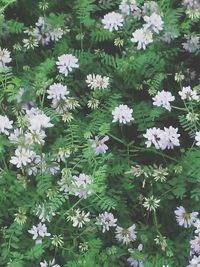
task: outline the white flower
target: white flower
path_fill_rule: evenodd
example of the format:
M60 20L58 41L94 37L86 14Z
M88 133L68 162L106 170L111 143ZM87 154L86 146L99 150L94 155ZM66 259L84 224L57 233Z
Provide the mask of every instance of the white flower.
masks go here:
M28 120L30 124L30 125L29 129L33 131L40 131L42 129L48 128L53 126L54 125L50 123L50 118L47 116L41 111L37 109L32 108L30 111L27 111Z
M145 1L144 5L142 7L143 14L146 14L159 13L159 7L157 2L153 1Z
M25 136L25 144L31 146L29 145L35 144L44 145L45 142L44 139L46 136L45 132L42 130L30 130L30 132L26 133Z
M196 219L194 223L193 222L193 226L196 228L195 232L196 234L200 234L200 219Z
M39 17L38 22L35 23L36 27L36 28L33 29L33 33L30 35L33 35L34 38L43 45L48 45L48 44L50 41L51 36L50 35L50 31L49 26L46 21L45 18L41 17Z
M66 97L69 93L68 89L67 91L67 86L65 86L60 83L55 83L49 87L49 90L47 90L48 95L47 97L48 99L52 99L58 101L62 99L66 99Z
M117 29L123 26L123 20L124 20L122 15L119 13L115 12L111 12L107 14L106 14L102 20L103 26L106 30L107 29L112 32L114 30L119 30Z
M146 134L142 135L148 140L144 143L148 146L146 147L150 147L152 144L154 145L156 149L163 149L161 150L169 149L173 149L175 145L176 146L179 146L180 144L178 137L179 139L180 134L177 133L178 129L179 128L174 128L171 126L168 128L164 127L164 130L158 129L154 127L154 128L147 129Z
M200 9L200 4L198 0L183 0L182 4L187 8L195 9L197 9L195 8Z
M23 130L20 128L16 128L13 133L10 134L9 139L11 142L11 143L16 144L18 144L21 137L23 137Z
M197 122L199 119L199 114L194 112L189 112L186 116L187 121L192 122Z
M160 147L162 150L169 149L173 149L175 145L176 146L180 146L180 143L178 138L180 137L180 134L176 133L178 132L178 128L175 128L171 126L168 128L164 127L164 129L161 133L160 136L160 140L159 145L160 143Z
M32 33L27 32L30 36L30 34L36 38L42 45L49 45L47 44L51 41L57 41L61 39L64 33L64 32L61 27L57 28L53 28L52 25L49 24L44 17L39 17L38 22L34 25L36 25L36 28L34 28Z
M63 176L61 180L57 183L60 185L60 191L64 191L65 193L69 193L73 195L77 196L80 198L87 198L93 192L92 188L92 184L93 182L91 177L83 173L80 173L79 176L67 177Z
M31 159L30 166L29 164L28 171L28 175L34 175L36 176L41 166L41 156L36 154L37 153L33 152L30 159Z
M13 121L10 121L7 116L4 116L0 115L0 133L5 133L3 134L9 135L9 134L8 130L12 129L12 127Z
M171 43L171 41L178 37L179 34L178 31L176 32L175 33L173 29L170 29L163 33L162 37L161 35L161 40L167 43Z
M159 167L153 170L152 177L154 177L154 180L157 181L164 182L166 181L166 177L169 175L168 170L167 168L162 168L164 167L160 166Z
M37 23L36 21L35 25L40 28L45 28L45 21L44 17L39 17Z
M70 73L68 72L72 72L74 68L78 68L79 67L78 60L76 57L71 54L64 54L58 57L58 62L57 60L56 64L58 67L60 73L65 75L66 76Z
M56 160L59 162L63 161L64 163L66 159L70 157L71 151L70 153L70 149L66 148L59 148L59 151L58 151Z
M132 116L132 114L133 110L126 105L121 104L112 111L113 119L112 123L113 122L115 122L119 121L119 123L125 124L131 122L133 120L134 120Z
M50 260L48 264L46 260L44 262L40 262L40 267L60 267L60 265L56 264L55 265L55 260L54 258L51 262Z
M129 244L131 242L135 241L137 237L136 235L136 231L135 230L136 226L134 223L132 226L126 229L125 229L121 227L117 226L115 232L116 239L120 242L122 242L124 244Z
M17 103L21 103L25 92L25 89L23 88L19 88L19 91L18 91L16 99Z
M154 240L156 244L160 246L163 251L166 251L167 245L168 247L166 237L159 234L159 236L158 234Z
M154 211L159 207L160 199L155 198L154 196L149 196L151 197L147 198L145 196L143 206L149 211Z
M87 86L94 90L99 89L104 89L108 88L109 84L109 77L98 75L92 74L88 74L90 75L87 75L86 79L86 83L89 85Z
M57 41L61 39L64 33L64 31L60 28L55 28L57 29L52 29L49 33L52 41Z
M17 168L21 168L22 166L26 166L27 164L31 162L32 158L32 157L35 153L34 151L20 147L15 150L15 156L12 156L10 162L11 163L14 165L16 165Z
M146 130L146 134L142 135L148 140L145 143L147 147L151 147L152 143L154 145L156 149L159 149L160 147L160 136L162 132L163 131L159 128L152 127L154 128L150 128Z
M195 140L197 141L196 145L199 146L200 146L200 131L198 131L197 133L196 131Z
M53 216L57 215L56 214L53 210L52 206L48 206L48 205L45 206L43 202L42 204L40 204L36 207L35 212L41 222L45 222L46 221L50 222Z
M144 28L157 33L163 29L163 22L161 16L155 13L154 13L150 16L144 16L144 19L146 23L144 26Z
M182 43L183 48L187 51L191 53L196 52L196 49L197 51L200 47L200 37L196 36L194 36L186 35L185 37L187 41L184 43Z
M69 177L69 179L65 177L62 177L60 181L58 181L58 183L60 187L60 191L62 192L69 193L73 193L72 181L71 181Z
M119 8L122 14L126 15L130 15L132 13L130 12L137 11L140 9L137 6L136 0L122 0L121 4L120 4Z
M181 91L178 92L181 97L182 100L187 100L185 99L190 100L198 100L199 98L199 96L198 96L196 91L191 89L191 87L189 86L185 87L183 87Z
M200 267L200 256L198 256L194 255L192 259L190 261L188 266L186 267Z
M191 227L197 219L198 213L199 212L194 212L190 213L186 212L185 208L182 206L178 207L177 208L174 213L175 213L176 217L176 219L179 225L184 227L187 228Z
M102 232L104 233L105 231L109 231L110 227L115 227L116 225L117 219L114 218L113 214L108 212L103 212L105 213L99 214L99 218L98 216L96 224L98 225L101 225L103 227Z
M173 97L171 93L172 92L168 92L163 90L159 92L158 92L156 96L152 98L154 99L152 100L154 100L153 105L165 108L166 109L169 111L171 111L171 107L170 102L174 101L175 99L174 95Z
M50 236L51 234L47 232L47 228L45 224L40 223L36 226L33 226L31 230L28 230L29 233L33 235L33 240L36 240L36 243L41 243L41 238L45 237L46 236Z
M89 212L87 213L83 212L85 211L80 211L80 209L78 209L74 211L73 214L74 215L70 215L68 216L68 220L69 220L73 222L72 226L73 224L73 228L74 227L82 228L84 224L85 224L90 221L89 217L90 213Z
M6 65L6 64L11 62L10 52L6 49L2 49L0 46L0 68L4 68Z
M79 176L73 176L73 185L74 189L73 189L75 196L78 196L80 198L85 198L92 193L91 187L92 183L92 181L91 177L83 173L80 173Z
M146 49L146 46L151 43L153 42L153 36L152 32L146 29L142 28L141 29L137 29L136 31L132 33L133 38L131 38L131 41L134 43L138 43L137 48L138 50L142 49Z
M24 47L27 49L35 49L33 48L38 47L38 42L35 38L31 37L27 38L29 39L23 39Z
M192 241L191 239L190 243L192 252L195 253L200 254L200 235L196 236L195 237Z
M78 186L82 186L81 185L85 186L92 183L91 177L83 173L80 173L79 176L74 176L75 182Z

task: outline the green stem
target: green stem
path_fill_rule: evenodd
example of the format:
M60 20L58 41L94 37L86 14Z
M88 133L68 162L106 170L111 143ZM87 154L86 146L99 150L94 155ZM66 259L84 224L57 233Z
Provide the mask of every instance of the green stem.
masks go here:
M81 198L67 211L68 212L69 212L75 208L83 199Z
M159 235L161 235L160 231L159 231L157 217L155 209L153 212L154 225L155 223L156 230Z
M186 108L182 108L171 105L172 108L183 111L187 111L187 109Z
M150 148L143 148L133 145L131 145L131 147L144 152L150 152L154 153L158 155L160 155L173 161L177 162L179 161L174 158L156 150L154 150ZM126 146L129 145L127 144L122 140L115 136L111 134L107 134L111 137L122 144ZM128 151L131 152L131 150Z
M126 145L124 141L113 135L109 133L108 135L117 141L124 145Z
M2 156L2 160L5 168L6 170L7 171L8 171L8 167L4 156Z

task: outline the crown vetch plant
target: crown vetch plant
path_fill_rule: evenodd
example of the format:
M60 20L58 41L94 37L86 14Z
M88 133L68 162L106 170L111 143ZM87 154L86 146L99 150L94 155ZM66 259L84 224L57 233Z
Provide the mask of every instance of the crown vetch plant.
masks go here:
M200 53L200 2L196 0L160 0L156 1L132 0L74 0L68 1L54 0L30 1L2 0L0 4L0 224L0 266L15 267L127 267L200 267L200 149L200 71L199 67Z

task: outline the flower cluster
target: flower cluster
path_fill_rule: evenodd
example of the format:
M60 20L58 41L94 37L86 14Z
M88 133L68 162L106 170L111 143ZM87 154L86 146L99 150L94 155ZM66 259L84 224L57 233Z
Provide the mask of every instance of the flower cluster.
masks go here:
M60 186L60 191L62 191L66 193L70 193L71 194L79 197L80 198L87 198L91 193L92 195L92 178L89 176L83 173L81 173L77 176L73 176L73 177L68 176L68 172L65 176L65 173L62 178L58 183Z
M109 77L103 76L103 77L100 75L91 74L87 75L86 79L86 83L89 85L87 86L94 90L99 89L104 89L108 88L109 84Z
M119 13L115 12L111 12L107 14L106 14L102 20L102 22L104 26L104 28L109 30L110 31L117 30L121 27L123 26L123 20L124 22L123 16Z
M155 12L154 13L152 9L152 14L151 12L150 16L145 15L143 19L144 19L145 23L142 28L138 29L134 32L133 31L131 41L134 43L138 43L137 48L138 49L146 49L146 46L151 43L153 42L153 33L158 33L163 30L163 25L164 23L160 15ZM148 7L144 5L143 10L144 10Z
M178 128L175 128L171 126L169 128L165 127L164 126L164 130L163 130L159 128L155 128L155 127L147 129L146 134L142 135L148 140L145 143L147 147L152 147L150 146L154 145L156 149L161 149L163 150L168 149L172 149L177 146L180 146L180 142L179 140L180 134L178 134Z
M121 13L115 12L111 12L105 15L103 19L102 20L103 26L104 28L110 30L108 31L118 30L123 26L124 20L124 16L132 16L138 18L140 18L142 13L145 14L143 18L145 23L144 24L142 28L138 29L134 32L133 31L132 36L131 40L133 43L137 43L137 49L146 49L147 45L153 42L153 33L158 33L163 30L163 25L164 23L159 13L159 11L158 7L155 2L155 8L151 7L154 5L150 5L146 2L141 9L138 7L136 1L134 0L128 1L130 0L122 0L121 5L120 3L119 9ZM149 16L146 15L150 12L147 11L149 10L151 11Z
M170 101L171 102L175 100L175 97L169 92L162 90L162 91L157 93L157 95L152 99L154 100L153 105L165 108L166 109L169 111L171 111Z
M10 63L12 59L11 60L10 53L7 49L2 49L0 46L0 69L5 67L8 63Z
M29 28L24 31L27 35L28 33L28 38L23 39L24 47L28 49L36 47L40 44L43 46L45 46L54 41L58 41L63 37L64 31L61 27L57 27L53 26L49 23L45 17L39 17L38 21L35 23L35 27L33 28Z
M176 219L179 225L185 227L185 228L189 228L193 227L195 228L194 232L194 236L191 240L190 243L191 253L190 251L191 260L189 261L189 265L186 267L194 267L199 265L200 261L200 220L198 217L199 213L197 212L190 212L192 213L187 212L183 206L179 206L175 211Z
M136 0L122 0L122 1L119 7L120 10L123 15L129 15L133 13L135 16L139 15L141 11L140 10L138 6L137 7L137 3Z
M112 112L113 118L113 122L118 122L122 124L126 124L132 122L130 121L134 120L132 116L133 110L128 107L127 105L121 104L119 106L115 108Z
M106 136L101 139L97 138L99 137L97 136L96 135L95 140L91 140L92 144L92 148L94 148L96 155L98 155L106 153L107 149L108 151L108 146L104 143L106 142L110 139L108 138L110 137Z
M84 224L88 223L90 221L89 217L90 213L85 213L84 211L80 211L78 208L77 210L75 210L68 216L68 220L71 221L72 221L73 225L72 223L73 227L75 227L82 228Z
M69 73L73 71L72 70L79 67L78 60L76 57L71 54L64 54L58 57L58 61L56 62L57 68L58 66L59 73L63 74L64 76L68 76Z
M186 42L182 43L183 48L187 51L191 53L193 53L197 51L200 47L200 37L197 36L185 35Z
M200 17L199 13L200 15L200 4L198 0L183 0L182 5L183 3L183 5L186 9L186 13L189 17L190 18L193 20L194 19L198 19Z
M45 224L40 223L36 226L33 226L31 230L28 231L29 233L33 235L33 240L36 240L36 244L42 243L42 238L44 238L46 236L50 236L51 234L47 232L47 228Z

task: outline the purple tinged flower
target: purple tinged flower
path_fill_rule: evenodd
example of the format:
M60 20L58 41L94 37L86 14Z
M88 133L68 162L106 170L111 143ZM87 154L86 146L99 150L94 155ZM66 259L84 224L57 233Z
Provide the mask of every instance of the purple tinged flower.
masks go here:
M176 133L178 132L178 128L175 128L171 126L168 128L164 127L164 132L163 130L160 136L161 140L160 142L160 146L162 150L168 149L172 149L176 146L180 146L180 143L178 138L180 137L180 134Z
M105 13L103 20L102 18L102 22L104 29L108 29L111 33L113 30L117 30L116 31L123 26L123 22L124 20L122 14L115 12L110 12L106 14Z
M148 140L145 143L147 147L148 148L152 146L153 144L157 150L158 149L160 148L159 141L160 143L160 136L162 132L163 131L159 128L153 127L154 128L150 128L146 130L146 134L143 134L143 136Z
M80 173L79 176L74 176L75 184L79 186L84 186L84 187L91 184L92 182L91 177L83 173Z
M154 145L156 149L161 149L163 150L168 149L172 149L176 146L179 146L180 144L179 140L180 134L176 133L178 132L178 128L175 128L171 126L168 128L164 127L164 130L162 130L158 128L150 128L146 130L146 134L142 135L148 140L145 143L147 147L151 147L152 143Z
M131 227L127 228L123 228L119 226L117 226L115 231L116 237L116 238L118 241L123 243L124 244L129 244L131 242L135 241L137 239L136 232L135 230L136 226L134 223Z
M92 149L93 147L96 153L96 155L98 155L106 153L107 149L108 151L108 146L104 143L110 139L108 138L110 137L106 136L101 139L99 139L96 135L95 140L92 140Z
M196 229L195 232L196 234L200 234L200 219L196 219L198 220L195 220L194 224L193 224Z
M100 225L103 227L102 231L103 233L107 231L109 231L110 227L115 227L116 225L117 219L115 219L113 214L108 212L103 212L105 213L99 214L99 217L97 219L97 223L95 224Z
M194 239L190 241L191 248L194 253L200 254L200 235L197 236L196 235Z
M153 96L153 102L154 100L153 105L155 106L162 107L168 110L169 111L171 111L171 107L170 102L172 102L176 99L174 98L176 97L172 96L171 92L166 91L162 90L163 91L158 92L154 98Z
M130 265L132 267L144 267L143 262L136 260L132 257L129 257L127 260L127 261ZM138 250L140 253L143 249L143 244L139 244L137 250L138 248ZM133 253L134 251L134 250L130 248L129 250L128 248L129 253Z
M194 255L192 259L190 261L188 266L186 267L199 267L200 265L200 256L198 256L198 257Z
M58 57L58 61L56 62L57 68L58 66L59 73L64 74L66 76L68 76L69 73L73 71L73 69L77 68L79 67L78 60L76 57L71 54L64 54Z
M190 213L186 212L185 208L182 206L178 207L177 208L174 213L175 213L176 217L176 219L179 225L184 227L187 228L192 227L190 226L194 225L195 221L197 220L198 212L194 212Z
M190 53L193 53L200 48L200 38L199 36L195 36L185 35L186 41L185 43L182 43L183 48Z
M51 234L47 232L47 228L45 224L40 223L36 226L33 225L32 229L28 230L29 233L33 235L33 240L36 240L37 245L38 243L42 243L41 237L42 238L46 236L50 236Z
M127 260L127 261L130 265L132 267L139 267L139 262L131 257L130 256Z
M80 198L87 198L92 192L92 187L91 189L92 183L92 178L89 176L83 173L80 173L79 176L75 176L73 177L74 179L72 186L74 187L73 189L73 193Z

